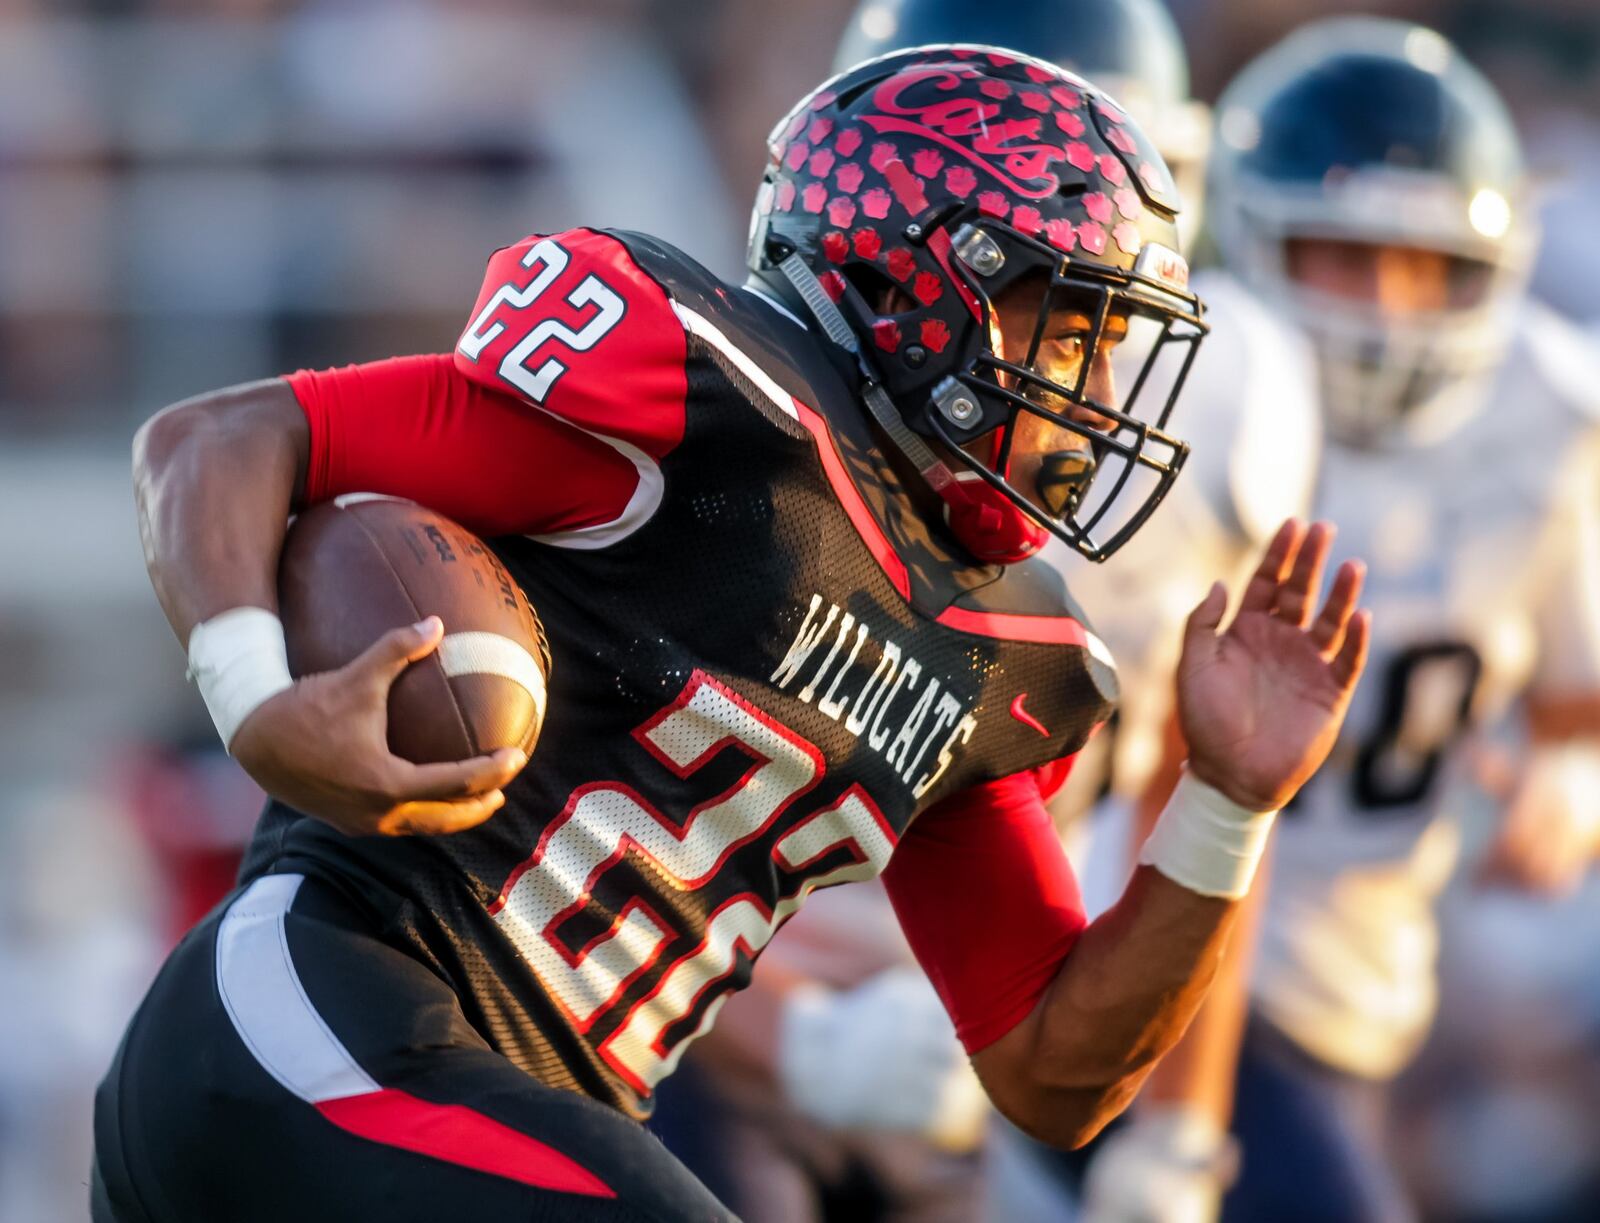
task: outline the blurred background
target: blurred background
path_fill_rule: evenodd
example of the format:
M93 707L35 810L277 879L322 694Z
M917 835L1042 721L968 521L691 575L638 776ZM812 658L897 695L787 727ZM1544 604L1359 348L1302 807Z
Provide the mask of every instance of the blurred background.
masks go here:
M745 220L769 124L826 72L851 0L0 0L0 1221L39 1223L84 1219L91 1093L125 1021L168 946L224 888L261 797L221 753L144 575L131 501L127 449L137 424L163 405L227 383L453 345L490 250L530 232L584 224L648 229L731 277L741 269ZM1600 892L1592 884L1570 900L1544 904L1465 892L1451 902L1444 1019L1407 1092L1406 1167L1431 1218L1536 1218L1540 1192L1567 1199L1600 1181ZM1600 318L1600 7L1591 0L1421 0L1366 9L1424 21L1453 38L1511 99L1545 192L1549 245L1538 288L1558 308L1585 321ZM1242 62L1304 20L1351 7L1317 0L1172 0L1188 42L1197 96L1210 101Z

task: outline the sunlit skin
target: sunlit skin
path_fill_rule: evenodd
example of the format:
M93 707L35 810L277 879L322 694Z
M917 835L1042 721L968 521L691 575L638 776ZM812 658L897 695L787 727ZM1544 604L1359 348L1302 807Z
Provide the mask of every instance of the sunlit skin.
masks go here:
M1385 245L1321 238L1293 238L1285 245L1288 270L1293 281L1307 288L1356 303L1370 304L1386 317L1398 320L1471 305L1482 294L1487 270L1483 264L1438 251L1400 245Z
M1088 450L1089 439L1033 413L1022 412L1018 416L1006 477L1009 483L1043 513L1050 513L1036 487L1044 456L1063 451ZM1075 308L1060 294L1061 306L1051 311L1033 367L1044 377L1068 387L1075 387L1094 324L1092 306L1087 303ZM990 315L990 344L994 355L1013 364L1026 365L1044 290L1038 280L1023 280L992 300ZM1119 408L1111 355L1128 333L1128 317L1114 312L1109 315L1084 387L1085 399ZM1053 401L1041 391L1030 387L1023 392L1028 398L1093 429L1109 432L1113 422L1084 407L1066 400ZM994 457L995 436L992 432L967 443L962 450L987 465ZM879 310L884 316L902 313L914 307L910 297L895 289L878 301ZM1001 385L1015 388L1016 378L1001 373Z
M1047 510L1037 490L1037 479L1044 456L1055 452L1088 449L1089 441L1083 435L1054 424L1040 415L1019 413L1010 455L1008 482L1042 511ZM1033 367L1043 376L1066 387L1075 388L1095 322L1088 308L1076 309L1066 305L1051 312ZM996 356L1015 364L1027 364L1028 350L1036 327L1040 303L1038 287L1024 282L994 300L990 323L991 345ZM1108 317L1084 384L1084 398L1113 407L1119 407L1112 365L1112 353L1128 332L1128 317L1113 313ZM1066 400L1056 400L1031 387L1023 392L1029 398L1095 430L1108 431L1113 422L1089 409ZM968 453L987 462L992 452L992 440L985 436L965 446ZM1002 385L1014 385L1015 380L1001 374Z

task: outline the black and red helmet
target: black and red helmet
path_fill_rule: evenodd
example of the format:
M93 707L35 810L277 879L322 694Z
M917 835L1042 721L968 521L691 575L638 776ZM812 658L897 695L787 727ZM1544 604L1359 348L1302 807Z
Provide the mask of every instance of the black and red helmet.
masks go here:
M854 67L808 95L775 127L753 217L749 255L753 276L790 301L804 300L830 335L861 353L869 408L885 392L897 419L879 421L945 500L950 523L979 559L1011 562L1037 551L1048 531L1097 561L1119 548L1161 501L1181 467L1188 448L1165 427L1204 326L1178 246L1178 195L1161 157L1117 105L1087 82L1059 67L990 46L934 46L893 53ZM1022 412L1044 417L1084 439L1083 449L1045 459L1047 515L1006 481L1013 432ZM1068 303L1094 320L1075 387L1052 381L1036 366L1045 322ZM1022 359L1005 360L991 346L992 301L1027 276L1043 288L1033 337ZM1130 388L1119 405L1094 402L1084 391L1089 370L1111 314L1127 317L1136 334L1118 352L1117 369ZM990 461L974 460L960 447L991 434Z

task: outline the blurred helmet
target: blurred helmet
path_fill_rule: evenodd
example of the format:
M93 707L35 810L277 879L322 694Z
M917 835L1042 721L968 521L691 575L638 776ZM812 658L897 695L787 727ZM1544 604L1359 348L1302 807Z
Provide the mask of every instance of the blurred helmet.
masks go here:
M1188 62L1180 34L1161 0L999 0L863 0L847 27L834 61L838 72L870 57L934 43L979 43L1005 47L1060 66L1083 77L1116 100L1139 125L1166 162L1185 204L1178 225L1185 249L1198 230L1211 128L1210 108L1191 98Z
M988 47L962 46L899 52L861 64L820 86L775 127L752 221L748 260L755 280L811 310L830 339L858 355L865 376L864 399L880 426L945 502L947 521L967 549L981 560L1006 563L1031 555L1051 533L1093 559L1102 559L1126 541L1167 493L1188 449L1165 428L1204 327L1176 236L1177 192L1158 154L1122 111L1086 82L1055 66ZM1148 355L1122 404L1096 403L1087 392L1088 379L1112 318L1127 318ZM1045 456L1037 490L1050 512L1039 510L1007 480L1017 422L1031 414L1075 435L1074 448ZM1041 352L1046 323L1067 306L1091 321L1074 386L1052 380ZM1019 284L1038 299L1030 336L1000 337L994 301ZM981 439L984 461L960 449Z
M1326 420L1333 437L1359 445L1434 436L1484 401L1481 376L1500 365L1511 338L1511 315L1522 298L1536 238L1516 132L1493 88L1440 35L1422 27L1394 21L1345 17L1307 26L1247 66L1218 103L1218 141L1212 158L1210 208L1218 245L1232 270L1301 325L1317 347ZM1299 238L1435 251L1450 258L1448 302L1440 308L1406 314L1384 309L1378 302L1316 288L1292 275L1291 246Z

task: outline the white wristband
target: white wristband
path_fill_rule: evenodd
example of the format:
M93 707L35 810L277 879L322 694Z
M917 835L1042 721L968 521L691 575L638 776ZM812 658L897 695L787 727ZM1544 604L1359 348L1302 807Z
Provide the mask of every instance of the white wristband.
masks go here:
M1243 807L1185 771L1140 854L1140 864L1151 865L1178 884L1203 895L1232 899L1245 897L1267 841L1276 811L1254 812Z
M261 704L294 684L288 665L285 638L281 622L275 614L257 607L237 607L219 614L193 627L188 643L189 677L195 681L225 747L230 748L239 727Z

